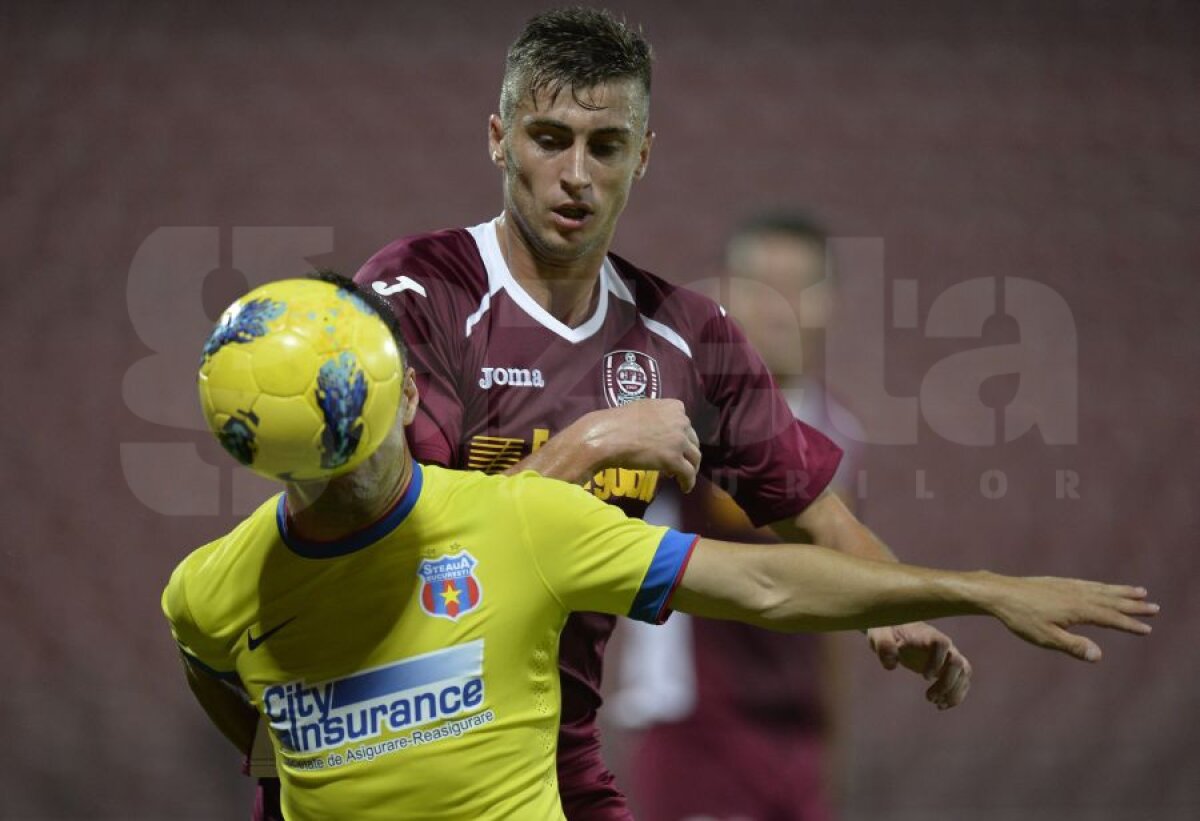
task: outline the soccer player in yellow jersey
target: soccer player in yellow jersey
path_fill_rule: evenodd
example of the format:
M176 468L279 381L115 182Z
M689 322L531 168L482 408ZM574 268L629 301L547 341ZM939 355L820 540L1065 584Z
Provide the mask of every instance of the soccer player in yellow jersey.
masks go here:
M570 612L589 609L660 622L673 609L793 631L852 629L960 614L991 614L1024 640L1092 661L1100 658L1097 644L1065 628L1087 623L1144 635L1151 628L1137 619L1158 612L1141 588L1055 578L1011 578L985 572L953 573L867 560L815 546L750 546L706 540L632 519L576 486L526 473L508 478L420 466L409 457L404 432L420 401L409 369L395 427L374 453L353 471L325 482L291 483L227 535L193 552L176 568L163 595L163 607L184 656L190 685L216 725L244 751L259 713L269 722L283 788L283 812L288 819L562 819L554 756L560 704L556 659L559 633ZM362 296L395 333L392 314L369 293Z

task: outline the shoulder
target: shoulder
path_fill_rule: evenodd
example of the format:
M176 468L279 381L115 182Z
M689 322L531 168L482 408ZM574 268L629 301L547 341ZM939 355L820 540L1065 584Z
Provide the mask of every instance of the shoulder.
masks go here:
M591 499L591 495L577 485L543 476L532 470L526 470L516 474L490 474L479 471L447 468L432 464L422 464L423 480L431 491L430 498L438 498L445 504L452 506L464 505L487 506L534 498L582 496Z
M524 519L563 516L564 508L575 511L594 506L603 509L610 508L580 486L562 480L546 477L529 469L516 474L487 474L477 471L451 469L425 464L422 468L427 485L433 490L429 497L440 499L439 504L447 506L443 512L452 512L464 510L486 510L490 519L508 518L514 512Z
M227 534L193 551L173 571L163 597L164 609L172 622L187 618L204 632L214 632L230 613L242 611L245 598L256 593L259 574L267 551L279 540L274 514L280 497L276 494Z
M459 291L474 295L476 299L488 290L487 275L476 241L468 229L456 228L404 237L389 243L370 258L356 274L355 281L385 296L409 292L428 297L434 292L445 294Z
M634 303L640 315L672 330L690 343L707 341L724 336L723 328L733 327L732 321L718 302L692 289L674 284L653 273L638 267L618 255L609 254L618 280L613 286L620 296Z

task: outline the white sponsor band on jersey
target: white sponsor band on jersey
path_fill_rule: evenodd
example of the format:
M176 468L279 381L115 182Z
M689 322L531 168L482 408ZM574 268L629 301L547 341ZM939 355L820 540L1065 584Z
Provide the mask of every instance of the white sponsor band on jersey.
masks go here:
M265 688L262 707L284 753L322 753L351 742L368 740L475 712L484 707L483 640L476 640L317 684L294 681Z

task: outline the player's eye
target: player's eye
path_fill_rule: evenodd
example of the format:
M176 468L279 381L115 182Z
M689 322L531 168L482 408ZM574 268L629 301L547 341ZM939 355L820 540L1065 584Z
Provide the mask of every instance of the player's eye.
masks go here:
M566 146L567 142L563 137L549 132L543 132L533 135L533 140L538 147L548 151L561 150Z
M591 151L594 156L601 159L608 159L616 156L621 152L622 144L615 142L603 142L591 145Z

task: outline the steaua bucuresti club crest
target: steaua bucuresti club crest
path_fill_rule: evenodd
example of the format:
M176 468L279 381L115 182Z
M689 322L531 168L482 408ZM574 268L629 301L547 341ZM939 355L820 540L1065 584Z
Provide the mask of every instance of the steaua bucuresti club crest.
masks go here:
M605 395L610 407L618 407L642 399L655 399L661 396L661 383L657 361L652 357L639 351L623 350L611 352L604 357L603 374Z
M444 555L435 559L421 559L416 572L422 581L420 592L421 607L427 614L455 621L461 616L475 609L482 599L481 585L473 572L478 561L466 550L450 555Z

